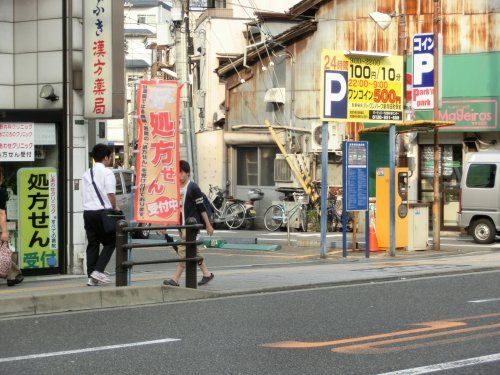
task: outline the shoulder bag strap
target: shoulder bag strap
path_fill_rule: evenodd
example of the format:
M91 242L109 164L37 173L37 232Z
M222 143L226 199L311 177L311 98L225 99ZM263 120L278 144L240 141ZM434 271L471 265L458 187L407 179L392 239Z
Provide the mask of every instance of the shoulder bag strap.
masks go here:
M104 208L106 208L105 204L103 200L95 183L93 173L93 168L90 168L90 174L91 176L92 184L98 197L100 202Z

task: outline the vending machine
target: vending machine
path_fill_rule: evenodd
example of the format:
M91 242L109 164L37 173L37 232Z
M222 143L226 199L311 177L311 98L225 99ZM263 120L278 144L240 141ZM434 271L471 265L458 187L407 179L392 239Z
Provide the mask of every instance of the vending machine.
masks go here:
M377 168L376 173L376 227L375 227L378 245L382 249L389 249L390 245L390 199L389 168ZM406 248L408 245L408 180L409 168L395 168L395 248Z

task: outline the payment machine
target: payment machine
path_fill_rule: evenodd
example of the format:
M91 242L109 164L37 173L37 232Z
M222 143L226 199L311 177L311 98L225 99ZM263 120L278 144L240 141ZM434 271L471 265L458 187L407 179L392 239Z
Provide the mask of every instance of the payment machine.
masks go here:
M376 173L376 233L378 245L381 249L389 249L390 245L390 199L389 168L377 168ZM396 248L403 248L408 246L408 184L409 168L395 168L395 244Z

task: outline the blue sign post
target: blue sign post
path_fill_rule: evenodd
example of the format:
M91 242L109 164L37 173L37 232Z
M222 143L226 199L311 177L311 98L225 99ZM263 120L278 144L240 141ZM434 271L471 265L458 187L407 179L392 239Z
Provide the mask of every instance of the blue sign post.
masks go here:
M365 211L366 215L365 222L365 239L366 243L365 250L365 254L368 259L369 255L369 185L368 170L369 166L368 159L368 142L364 141L350 141L343 143L343 197L342 212L343 242L343 257L347 257L347 212L354 211Z

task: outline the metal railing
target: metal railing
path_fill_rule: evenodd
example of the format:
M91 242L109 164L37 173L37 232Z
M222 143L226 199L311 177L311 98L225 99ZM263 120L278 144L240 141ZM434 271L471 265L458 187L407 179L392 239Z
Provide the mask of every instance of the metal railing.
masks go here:
M204 242L200 240L196 241L196 236L199 230L204 227L200 224L196 224L196 220L189 217L186 221L187 225L173 226L152 226L147 229L151 231L155 230L182 229L186 229L186 237L185 241L181 241L156 243L128 243L128 235L133 232L145 229L141 227L129 227L127 221L123 220L119 220L116 225L116 286L127 286L129 273L133 266L138 265L156 264L186 262L186 287L197 289L197 268L198 262L202 261L204 257L196 256L196 247ZM178 245L186 246L186 258L165 259L146 261L133 261L129 259L129 250L140 248L161 248Z

